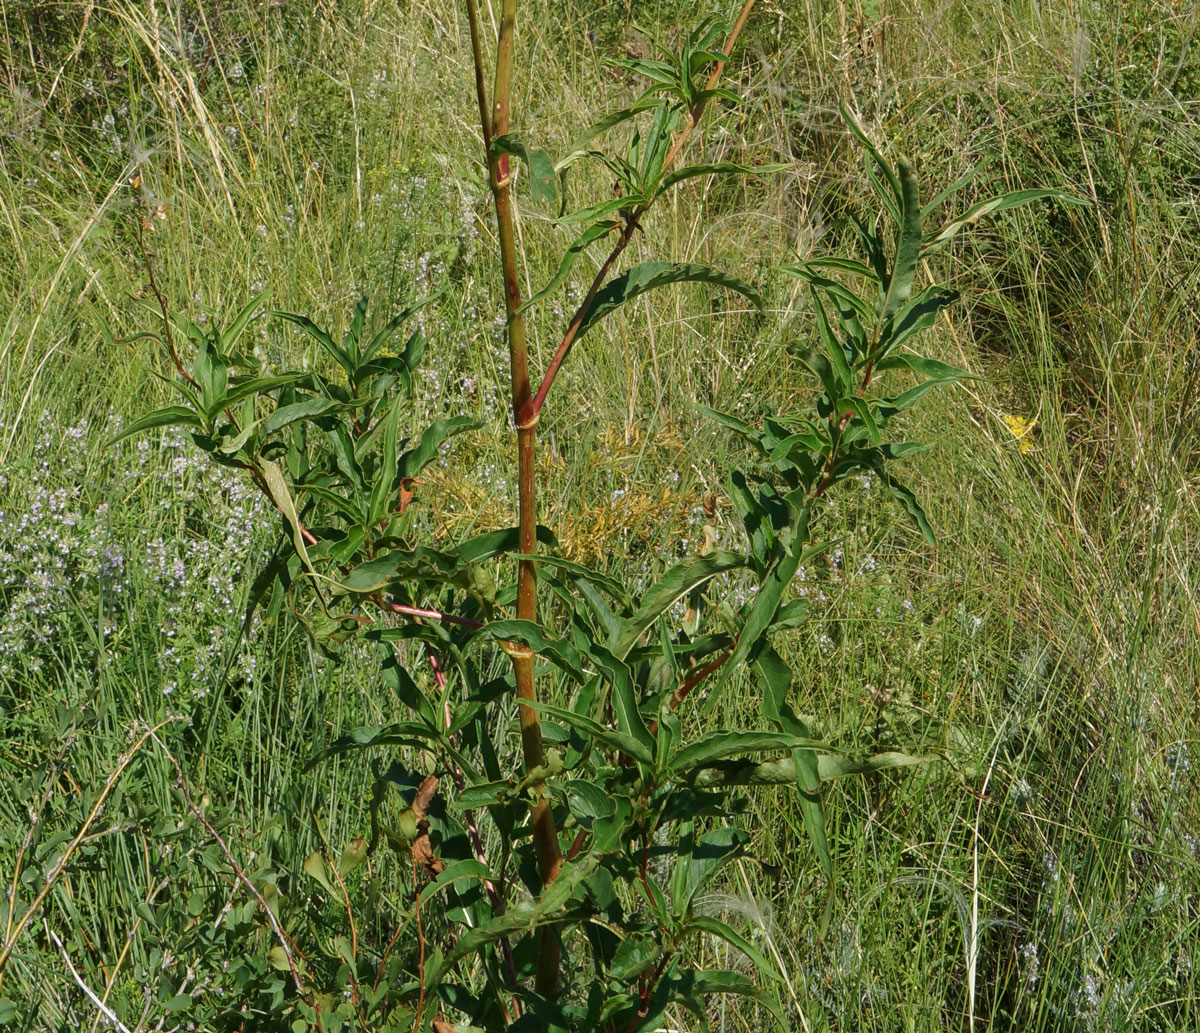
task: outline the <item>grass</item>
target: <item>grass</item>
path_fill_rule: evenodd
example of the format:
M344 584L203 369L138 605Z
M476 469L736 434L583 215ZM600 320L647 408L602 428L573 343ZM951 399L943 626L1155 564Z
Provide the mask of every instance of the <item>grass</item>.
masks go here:
M814 615L788 645L816 725L841 745L944 754L920 771L838 783L826 796L839 870L835 922L823 944L814 939L824 889L790 796L757 790L746 797L754 848L711 904L781 958L796 1029L1194 1030L1200 1006L1200 798L1191 766L1200 745L1200 650L1196 299L1200 296L1196 13L1183 4L1142 0L1130 5L998 4L778 5L754 19L734 80L750 98L731 128L704 141L714 160L792 162L789 173L707 194L699 183L644 231L683 260L705 260L759 280L790 255L847 247L839 214L868 187L835 115L838 100L855 102L876 135L913 155L927 192L978 165L981 187L1056 186L1094 201L1092 209L1001 218L926 271L966 296L938 331L946 359L988 376L940 398L914 418L913 435L938 445L909 464L942 542L929 552L865 482L830 506L825 527L840 559L803 572ZM107 1020L82 983L129 1028L260 1028L285 983L266 958L274 939L230 866L234 859L267 896L278 891L305 951L324 959L346 916L301 870L311 850L368 834L372 771L344 760L306 771L308 757L350 726L390 721L398 709L365 650L325 657L286 609L240 633L248 583L273 541L262 505L170 436L100 447L112 428L161 402L166 366L147 341L105 345L155 325L126 182L139 172L156 218L144 235L169 306L198 320L226 317L260 289L278 306L337 323L365 290L381 310L450 279L451 289L425 316L434 361L420 395L425 417L467 411L494 425L506 402L492 243L474 134L465 22L449 3L279 5L261 22L249 6L170 3L6 7L0 174L0 312L0 859L2 944L64 856L67 862L0 973L0 1020L18 1029L97 1028ZM543 423L544 455L568 485L543 515L573 555L647 577L704 539L736 535L721 493L733 443L692 408L697 400L754 416L811 390L788 344L812 332L798 289L772 278L771 314L758 324L697 290L661 296L580 345ZM520 32L522 128L554 151L591 115L593 88L631 90L602 60L670 29L676 5L588 5L540 2ZM516 480L502 434L480 431L454 452L417 495L431 530L445 539L511 523ZM385 943L407 911L402 865L382 850L353 891L364 940ZM526 201L519 220L531 286L554 271L558 232ZM267 365L297 358L301 337L264 318L252 338ZM708 715L701 701L687 720L735 727L758 710L748 689ZM534 320L532 354L547 361L557 311ZM189 811L167 753L179 760L209 830ZM1038 421L1024 453L1004 416ZM730 1008L713 1016L722 1030L750 1021ZM182 716L136 748L140 728ZM90 824L106 779L122 772Z

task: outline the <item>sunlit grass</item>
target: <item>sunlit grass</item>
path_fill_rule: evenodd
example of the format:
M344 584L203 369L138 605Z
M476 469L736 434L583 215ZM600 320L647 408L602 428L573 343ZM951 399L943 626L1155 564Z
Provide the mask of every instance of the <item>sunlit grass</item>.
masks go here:
M934 401L911 434L937 446L910 464L942 543L931 553L860 484L822 518L838 559L803 572L814 615L788 645L815 726L841 746L942 754L920 772L836 784L827 798L839 869L835 922L823 944L814 939L824 888L790 797L758 791L747 798L755 848L711 905L782 958L797 1029L1195 1029L1198 1018L1200 797L1192 769L1200 743L1196 375L1200 149L1187 6L1148 1L1082 15L1069 5L959 4L933 18L919 5L896 5L883 24L813 4L761 13L736 78L751 97L737 132L705 142L714 160L791 161L777 181L748 180L646 223L683 260L705 260L765 281L770 266L841 241L843 206L869 189L835 118L837 100L855 100L872 130L913 154L924 183L947 182L978 165L982 185L1058 187L1095 201L1083 214L1014 216L944 257L966 297L939 332L946 359L989 377ZM0 925L4 939L144 724L183 715L162 734L236 859L260 885L276 884L314 943L340 932L345 913L313 893L300 866L323 837L336 848L369 830L370 770L344 762L304 771L311 752L350 726L391 721L397 712L366 649L333 660L311 646L285 606L241 632L248 583L274 542L260 504L170 436L101 450L114 425L165 401L166 357L132 334L158 325L127 184L137 174L155 220L143 236L169 307L199 322L228 315L254 294L336 326L365 291L378 315L449 280L450 288L423 316L433 359L419 395L422 415L502 413L505 353L462 25L451 5L329 5L257 16L236 6L207 21L188 6L119 4L104 13L9 14L14 76L0 175L0 614L0 876L14 892ZM787 344L810 333L802 294L776 280L761 324L722 319L699 290L637 306L566 373L543 423L545 454L578 504L548 498L544 517L572 556L648 575L706 540L738 535L721 493L735 445L691 408L696 400L756 416L810 389ZM154 743L143 746L2 972L0 1013L37 1030L104 1021L63 965L63 952L122 1022L236 1029L237 990L226 964L262 961L253 993L269 985L269 932L174 786L175 772ZM621 5L548 4L522 26L526 130L560 148L587 116L591 82L627 89L602 56L640 45ZM479 434L434 471L414 500L430 529L447 540L511 522L515 491L506 442ZM382 851L356 894L384 944L405 912L398 862ZM529 202L520 217L530 287L552 273L562 232ZM297 334L264 318L249 334L263 364L319 359ZM705 716L702 695L685 721L735 723L758 712L748 687ZM535 318L533 354L544 362L567 297ZM672 22L672 5L657 5L644 28ZM607 188L599 179L569 185L583 199Z

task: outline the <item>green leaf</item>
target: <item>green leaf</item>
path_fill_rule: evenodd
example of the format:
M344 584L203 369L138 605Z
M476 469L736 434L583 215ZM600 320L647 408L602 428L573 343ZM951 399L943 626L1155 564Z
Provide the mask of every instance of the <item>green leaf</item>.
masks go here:
M644 594L638 610L629 620L621 622L619 635L609 640L609 648L618 660L625 660L643 635L659 617L677 602L718 574L747 566L745 559L737 554L717 550L706 556L690 559L671 568L664 577Z
M234 320L227 329L220 334L217 343L218 351L224 356L228 356L232 350L233 346L252 316L256 311L265 297L265 292L250 300L236 316Z
M794 265L780 267L780 271L811 283L818 279L829 282L822 277L816 277L810 270L817 269L832 269L864 277L878 284L879 276L871 267L857 260L835 256L824 256L803 261Z
M780 271L821 290L833 300L839 311L850 310L854 312L861 323L869 323L873 315L871 307L854 292L837 282L812 271L810 267L817 266L819 261L815 260L794 266L780 267ZM860 263L852 263L847 259L845 264L859 266L865 271L864 275L877 279L871 271Z
M272 500L289 525L296 550L307 568L311 571L312 565L297 512L285 479L279 466L271 460L260 458L257 465Z
M355 368L349 357L333 340L330 335L315 324L311 319L304 315L276 310L272 310L271 315L293 323L301 327L321 345L339 365L343 370L348 380L353 377Z
M181 406L172 406L156 410L142 417L105 442L106 448L124 439L147 430L168 426L186 426L203 428L204 423L200 416L192 410Z
M881 477L889 491L902 505L912 518L920 530L927 543L932 546L936 545L936 537L921 506L912 491L907 487L894 479L890 474L886 474L880 469Z
M792 755L778 759L759 762L727 763L695 772L688 784L698 788L716 788L738 786L777 786L797 783L800 773ZM927 764L940 758L932 755L921 756L892 751L866 756L816 754L815 775L819 783L834 779Z
M266 393L306 378L311 374L301 372L294 372L271 377L236 378L232 386L230 386L223 400L223 406L230 406L252 395Z
M872 443L878 445L881 441L881 433L869 406L866 400L857 396L850 396L839 401L836 407L844 412L848 411L853 412L865 427Z
M1050 199L1069 205L1088 206L1089 202L1056 190L1046 189L1032 189L1013 192L980 202L973 206L963 215L945 225L923 245L921 250L922 258L931 255L941 250L964 228L989 215L1046 199Z
M453 555L421 546L411 550L394 550L359 564L346 574L343 580L334 586L334 591L373 594L393 583L409 581L421 581L454 584L475 594L482 600L494 600L496 588L490 574L483 568L473 564L466 564Z
M350 408L345 403L321 397L314 397L279 407L262 421L263 434L273 433L299 420L310 419Z
M774 964L767 959L747 938L726 923L709 916L696 916L684 928L684 933L703 932L721 939L744 955L755 967L763 975L777 982L783 982L782 978Z
M622 657L615 655L597 642L589 641L586 648L587 656L605 675L611 690L611 702L617 731L634 739L647 755L653 753L655 741L640 713L632 674Z
M808 537L809 510L805 507L796 515L796 523L789 541L777 540L778 552L751 607L732 654L726 664L721 686L726 684L731 674L755 649L773 621L784 591L790 584L802 559L811 553L803 549ZM709 698L707 706L711 707L718 695L714 692ZM823 546L811 552L819 552Z
M941 309L957 301L961 293L934 285L926 288L915 298L910 300L893 318L890 324L884 328L876 356L880 361L910 337L932 325Z
M356 370L360 362L359 340L364 326L368 304L368 299L364 294L356 304L351 322L343 336L342 346L352 365Z
M561 171L580 158L589 154L588 144L597 137L618 125L635 117L639 114L656 106L657 100L651 97L642 97L632 105L611 113L592 125L568 147L567 154L554 165L555 171Z
M638 194L627 194L622 196L610 198L585 207L564 215L555 220L560 225L573 225L581 222L612 221L605 218L613 213L631 207L635 207L644 202L645 198Z
M535 200L553 201L557 197L556 178L556 170L548 155L544 150L528 148L521 135L509 133L493 139L491 147L493 158L502 154L508 154L521 158L529 173L532 194Z
M709 767L720 760L752 752L787 750L823 745L803 735L781 732L759 731L755 732L719 731L708 734L698 741L676 752L667 765L673 773L683 776L698 768Z
M608 728L584 714L574 712L568 709L536 701L527 705L560 721L567 726L574 728L591 738L623 753L648 767L653 767L653 752L632 735L626 732Z
M360 837L351 840L343 850L337 865L338 875L344 878L364 862L367 855L367 841Z
M654 196L657 197L678 183L690 178L707 175L766 175L785 170L789 167L787 163L781 163L758 166L747 166L729 162L717 162L719 163L700 164L683 167L665 176Z
M387 647L385 659L382 664L382 674L384 682L395 692L398 699L405 705L412 709L431 730L438 730L440 726L433 706L405 668L399 661L391 647Z
M493 879L494 875L485 864L474 858L465 858L447 865L435 880L422 890L417 901L418 907L434 897L449 885L466 880L477 883Z
M557 878L540 897L511 906L502 915L484 920L482 925L459 936L442 958L431 958L426 970L426 990L432 990L459 959L478 955L484 947L503 939L525 932L531 932L543 925L560 922L573 913L586 913L585 905L573 898L577 890L592 874L600 864L598 857L587 855L576 860L564 863Z
M821 338L825 348L825 357L829 360L827 369L815 356L802 356L802 360L816 372L831 402L851 391L854 380L844 349L834 333L830 324L822 301L814 294L813 309Z
M199 343L193 367L193 377L200 386L201 392L201 404L206 416L211 417L223 404L222 400L228 380L228 369L223 357L215 352L209 340L205 338Z
M758 293L741 279L708 267L683 263L647 262L636 266L610 281L596 295L584 315L576 341L601 319L624 304L652 289L681 282L703 282L733 290L745 296L757 309L761 309L763 302Z
M307 856L303 864L303 871L316 881L332 896L339 896L333 885L332 881L329 877L323 855L320 850L315 850Z
M398 464L398 474L400 478L414 477L431 461L437 457L440 446L448 439L464 432L478 428L481 424L472 418L464 416L458 416L435 422L422 433L416 445L400 456Z
M581 657L573 645L565 639L556 639L548 636L540 626L531 621L514 619L491 622L475 632L471 641L516 642L527 646L537 654L549 660L576 680L581 682L585 680Z
M523 303L517 314L522 314L549 295L557 288L566 281L578 257L594 242L606 236L621 225L618 221L605 220L588 227L568 248L554 276L544 287Z
M459 753L448 746L441 735L425 725L412 722L395 722L387 725L361 726L340 737L324 749L317 752L306 764L304 770L310 770L329 758L347 752L379 746L405 746L417 749L424 749L434 744L455 758L466 771L471 765L463 765Z
M906 368L923 375L933 378L934 382L940 384L951 383L960 379L984 379L978 375L969 372L932 359L908 353L895 353L880 361L876 368L880 371L895 368Z
M819 761L813 749L802 747L791 751L791 772L799 793L801 813L815 853L828 881L828 887L820 934L822 938L830 920L835 882L833 859L828 841L822 802L819 793ZM763 692L762 707L763 715L786 731L806 739L809 732L807 725L794 713L789 700L792 681L792 670L769 643L764 643L755 654L754 664L762 680Z
M841 114L848 127L867 151L874 165L885 178L888 190L884 190L877 182L881 198L897 223L901 222L898 206L902 198L902 188L896 174L865 132L844 102L840 107ZM872 170L872 179L876 181L876 176Z
M714 829L698 839L694 838L692 824L688 821L680 837L676 865L672 875L671 895L674 912L679 918L688 914L695 896L724 864L740 855L750 840L749 834L731 825Z
M901 159L898 164L901 193L901 210L900 235L894 264L880 314L880 321L885 323L908 301L921 255L922 239L921 211L916 180L907 161Z

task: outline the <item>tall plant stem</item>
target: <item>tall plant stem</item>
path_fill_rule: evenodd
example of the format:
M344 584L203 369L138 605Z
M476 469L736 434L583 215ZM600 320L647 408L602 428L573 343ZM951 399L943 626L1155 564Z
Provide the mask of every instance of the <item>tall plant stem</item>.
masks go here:
M508 156L492 154L491 142L509 131L512 55L517 0L504 0L496 52L496 73L489 118L483 83L477 7L474 0L467 0L483 135L487 149L490 182L495 204L508 325L513 415L517 432L519 508L519 548L525 556L535 555L537 516L535 454L537 417L530 387L524 319L520 314L521 297ZM541 766L544 758L540 719L532 705L537 698L534 674L534 654L528 647L512 644L506 647L513 663L526 772ZM538 801L530 812L541 878L547 885L557 877L563 860L552 810L539 785L532 788ZM556 932L548 927L542 932L535 987L545 997L558 991L560 955ZM519 562L517 612L519 620L537 621L537 579L535 562L525 558Z

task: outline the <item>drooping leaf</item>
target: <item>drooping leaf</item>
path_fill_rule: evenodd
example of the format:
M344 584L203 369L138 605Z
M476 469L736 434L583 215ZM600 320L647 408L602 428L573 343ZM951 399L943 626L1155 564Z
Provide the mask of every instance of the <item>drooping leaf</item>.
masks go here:
M1046 199L1051 199L1061 203L1077 206L1088 206L1089 202L1056 190L1044 189L1033 189L1013 192L977 203L961 216L947 223L922 246L921 255L926 257L940 251L964 228L989 215Z
M584 316L576 341L605 316L647 291L663 286L684 282L702 282L726 288L742 294L759 310L762 306L762 299L754 289L737 277L705 266L681 263L647 262L636 266L610 281L596 295Z
M694 916L685 928L687 932L703 932L722 940L744 955L761 974L777 982L782 982L782 978L774 964L745 936L735 930L726 923L710 916Z
M272 501L288 523L296 550L307 568L311 571L312 565L302 527L286 481L278 465L271 460L260 458L257 465Z
M166 426L187 426L201 428L204 424L200 416L192 410L181 406L170 406L152 412L138 419L105 442L106 448L128 437L148 430Z
M659 196L678 183L694 177L709 175L766 175L785 170L789 167L786 163L771 164L759 166L747 166L729 162L719 162L687 166L670 173L663 178L655 196Z
M472 641L516 642L528 647L536 654L549 660L576 680L582 682L585 678L581 657L573 645L564 639L551 638L538 624L531 621L514 619L490 622L472 636Z

